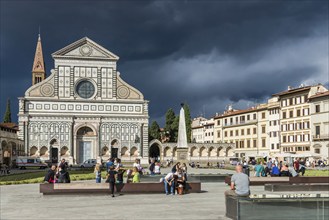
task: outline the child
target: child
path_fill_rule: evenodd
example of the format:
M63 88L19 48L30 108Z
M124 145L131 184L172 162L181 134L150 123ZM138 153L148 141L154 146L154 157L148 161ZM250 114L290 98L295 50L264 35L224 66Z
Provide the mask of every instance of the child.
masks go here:
M139 183L140 181L140 174L137 167L134 167L132 175L133 177L133 181L131 182L135 183Z
M98 162L95 166L94 172L96 176L96 183L101 183L101 174L100 165Z
M114 197L114 189L115 183L116 179L115 181L115 176L117 173L117 171L115 171L114 166L110 166L109 168L108 175L109 187L111 191L112 197Z

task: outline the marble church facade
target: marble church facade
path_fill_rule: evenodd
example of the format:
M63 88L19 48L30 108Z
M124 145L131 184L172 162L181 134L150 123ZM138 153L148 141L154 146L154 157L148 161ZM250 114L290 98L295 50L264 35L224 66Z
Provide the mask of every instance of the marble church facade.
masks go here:
M117 62L119 57L88 38L83 38L52 54L55 66L50 75L44 79L40 75L45 70L42 53L40 36L39 38L31 77L40 77L33 80L33 84L25 93L24 97L19 97L19 137L25 140L25 150L29 155L51 160L55 162L62 158L66 158L72 164L80 163L88 159L101 159L105 160L110 157L120 157L124 160L134 160L135 158L148 159L148 101L144 100L143 94L135 88L123 81L117 68Z

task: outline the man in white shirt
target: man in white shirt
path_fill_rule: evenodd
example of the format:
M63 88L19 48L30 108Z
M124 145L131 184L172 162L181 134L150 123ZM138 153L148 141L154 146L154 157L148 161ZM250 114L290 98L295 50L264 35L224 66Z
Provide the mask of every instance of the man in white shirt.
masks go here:
M166 195L169 195L168 188L169 185L170 187L171 195L174 195L175 193L175 181L177 180L178 176L176 174L172 173L169 173L165 176L164 181L165 191Z

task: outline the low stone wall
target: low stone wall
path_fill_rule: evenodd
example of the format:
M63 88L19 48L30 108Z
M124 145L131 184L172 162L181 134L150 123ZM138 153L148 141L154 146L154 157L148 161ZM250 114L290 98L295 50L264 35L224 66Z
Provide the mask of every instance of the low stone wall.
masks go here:
M293 194L271 195L267 194L265 195L252 195L254 196L249 198L243 197L239 197L227 195L225 197L226 213L226 217L236 220L241 220L239 219L247 220L280 219L297 219L301 220L318 219L329 219L329 199L328 195L316 194L311 194L307 195L301 194Z
M264 189L265 191L278 192L300 191L302 192L315 191L328 191L329 193L329 183L310 183L312 184L307 183L305 184L266 184L264 185Z
M110 192L108 183L101 183L79 182L72 182L74 183L48 184L49 183L40 184L39 191L45 195L62 194L109 194ZM115 192L126 194L124 193L134 193L138 194L153 193L164 193L164 184L159 182L155 183L132 183L116 184ZM201 182L188 182L188 193L197 193L201 192Z

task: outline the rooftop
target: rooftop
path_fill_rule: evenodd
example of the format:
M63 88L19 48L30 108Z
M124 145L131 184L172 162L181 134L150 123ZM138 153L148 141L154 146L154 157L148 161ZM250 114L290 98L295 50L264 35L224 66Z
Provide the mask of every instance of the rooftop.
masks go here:
M0 127L3 128L5 128L17 131L19 130L18 127L18 125L14 123L0 123Z
M278 93L271 95L274 96L280 96L287 95L295 93L309 90L312 87L310 86L305 86L297 88L292 88Z
M311 99L317 98L320 97L329 96L329 91L325 91L327 92L321 92L317 93L314 95L308 98Z

